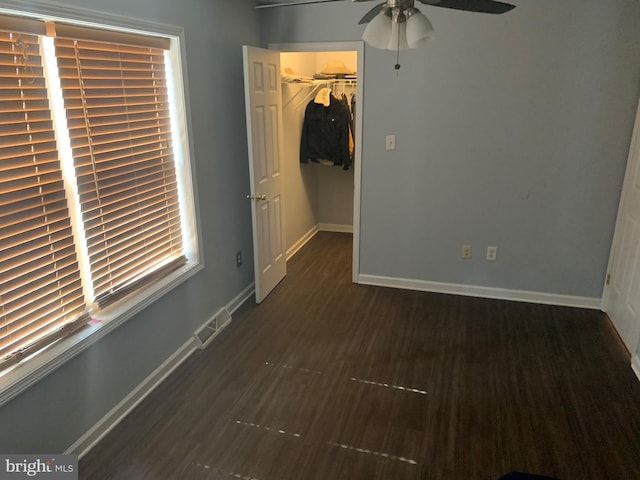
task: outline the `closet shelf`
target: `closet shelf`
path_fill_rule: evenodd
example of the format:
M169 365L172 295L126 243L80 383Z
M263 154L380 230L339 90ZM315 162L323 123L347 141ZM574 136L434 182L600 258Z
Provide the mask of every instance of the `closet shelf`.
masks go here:
M308 82L289 82L283 81L281 84L291 86L300 87L287 102L283 107L284 108L290 105L293 101L297 100L299 96L303 95L301 100L296 104L296 108L301 105L306 105L309 100L314 97L319 89L326 87L332 88L334 86L351 86L355 87L357 84L357 79L324 79L322 80L315 80Z

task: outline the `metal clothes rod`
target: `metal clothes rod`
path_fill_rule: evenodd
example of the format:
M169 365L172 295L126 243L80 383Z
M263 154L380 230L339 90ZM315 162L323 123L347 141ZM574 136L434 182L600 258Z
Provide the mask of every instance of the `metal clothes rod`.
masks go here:
M283 105L283 109L289 105L299 96L304 93L305 93L301 101L296 104L294 108L298 108L301 105L306 104L312 97L316 95L317 91L321 88L330 87L333 81L334 80L323 80L316 83L309 84L303 83L291 83L285 82L285 84L292 85L298 85L302 87L312 87L308 89L302 88L297 92L293 96L287 103Z
M356 87L357 83L357 79L329 79L327 80L317 80L312 83L298 83L282 82L287 85L296 85L302 87L311 87L308 89L302 88L297 92L283 105L283 109L287 107L301 95L304 93L304 95L300 101L294 105L296 109L302 105L306 105L310 99L316 95L317 91L321 88L327 87L332 88L336 86L340 86L342 90L338 93L346 93L345 87Z

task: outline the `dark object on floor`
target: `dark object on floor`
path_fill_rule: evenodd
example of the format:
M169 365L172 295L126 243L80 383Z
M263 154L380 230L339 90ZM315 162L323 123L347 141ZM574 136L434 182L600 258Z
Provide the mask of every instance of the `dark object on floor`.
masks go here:
M556 478L538 475L519 472L514 471L504 475L497 480L560 480Z

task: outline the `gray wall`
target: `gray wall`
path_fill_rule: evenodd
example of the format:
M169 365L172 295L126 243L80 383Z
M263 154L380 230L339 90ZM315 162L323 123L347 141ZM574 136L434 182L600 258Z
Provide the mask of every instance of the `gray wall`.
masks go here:
M640 81L639 12L637 0L569 0L549 2L514 0L519 8L500 18L422 7L436 27L437 39L427 48L403 54L400 75L394 72L395 54L366 48L361 269L367 274L595 296L600 296ZM241 43L258 44L259 25L263 25L262 45L273 42L358 40L362 30L356 23L371 4L342 3L270 10L258 21L249 0L137 0L66 0L67 4L181 26L185 28L193 141L206 269L126 323L91 348L0 409L0 452L61 452L70 445L186 341L193 331L252 281L250 209L243 195L249 188L243 103ZM477 257L487 244L498 245L499 261L490 265ZM459 261L459 247L463 242L476 246L476 260ZM384 135L396 133L398 149L393 153L384 152ZM235 268L235 251L244 250L245 266Z
M181 26L185 30L192 126L198 197L200 209L205 269L90 348L0 409L0 453L51 453L64 451L182 345L196 329L252 282L250 206L244 197L248 188L248 167L243 100L243 84L241 44L258 44L258 18L250 0L136 0L66 0L67 4L145 20ZM238 270L235 265L235 252L240 249L244 252L245 264ZM25 8L35 8L30 2L24 1Z
M361 243L361 274L542 292L600 298L640 85L640 6L637 0L559 0L547 3L536 0L512 0L518 7L506 15L494 16L419 6L435 25L436 37L426 48L402 53L400 73L394 72L395 53L367 47L365 55ZM343 3L272 9L262 14L263 43L357 40L364 29L356 23L373 4ZM397 134L397 151L384 151L385 134ZM474 246L474 259L463 261L459 253L463 244ZM498 262L484 261L488 245L498 246Z
M315 168L305 168L313 165L300 165L300 139L306 103L300 100L305 99L310 87L294 84L283 84L283 133L284 195L286 238L286 247L287 251L294 247L318 223L317 178ZM284 67L285 63L280 64Z

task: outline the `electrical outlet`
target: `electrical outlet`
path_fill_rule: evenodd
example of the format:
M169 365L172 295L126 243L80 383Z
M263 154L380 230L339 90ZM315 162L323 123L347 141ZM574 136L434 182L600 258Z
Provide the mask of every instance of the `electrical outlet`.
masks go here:
M472 247L469 245L463 245L462 248L462 258L465 259L471 259L472 257Z
M240 251L239 250L236 254L236 263L237 267L240 267L242 264L242 252Z
M489 246L488 248L487 246L487 252L486 259L489 261L495 261L497 258L497 247L493 246Z

